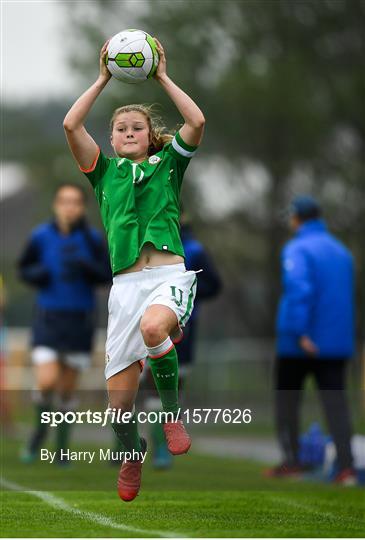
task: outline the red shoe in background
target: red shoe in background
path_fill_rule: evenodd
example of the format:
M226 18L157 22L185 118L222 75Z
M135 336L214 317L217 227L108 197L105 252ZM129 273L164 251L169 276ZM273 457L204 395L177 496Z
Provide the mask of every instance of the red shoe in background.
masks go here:
M357 477L355 471L351 468L346 468L339 472L336 476L334 480L334 483L345 486L353 486L357 485Z
M306 471L304 467L300 465L291 465L283 463L275 467L268 469L263 473L265 477L270 478L298 478Z

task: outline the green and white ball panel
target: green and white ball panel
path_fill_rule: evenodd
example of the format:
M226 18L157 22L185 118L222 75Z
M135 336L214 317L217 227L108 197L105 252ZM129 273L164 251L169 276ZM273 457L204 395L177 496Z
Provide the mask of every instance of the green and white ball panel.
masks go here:
M106 63L108 69L113 76L118 79L128 83L138 83L144 81L153 76L158 64L158 54L156 45L152 37L144 31L138 30L125 30L115 35L109 42Z

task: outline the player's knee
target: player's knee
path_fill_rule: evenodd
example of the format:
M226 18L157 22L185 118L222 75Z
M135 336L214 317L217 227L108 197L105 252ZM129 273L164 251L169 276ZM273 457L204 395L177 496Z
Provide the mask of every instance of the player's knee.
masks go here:
M153 347L159 345L167 336L167 332L163 324L160 323L151 319L142 319L141 323L140 328L145 344L149 347Z
M127 396L110 396L109 394L109 405L111 409L115 409L116 411L120 411L119 414L120 415L128 412L132 412L134 409L134 400L133 398L126 395Z
M40 393L45 395L50 393L56 390L57 382L55 379L51 378L46 378L48 379L40 380L38 383L38 389Z

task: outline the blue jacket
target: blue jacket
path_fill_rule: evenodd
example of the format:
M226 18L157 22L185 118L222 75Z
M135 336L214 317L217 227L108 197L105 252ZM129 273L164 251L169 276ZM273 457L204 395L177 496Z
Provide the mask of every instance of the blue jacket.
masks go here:
M215 297L221 291L222 285L221 279L210 257L205 250L201 243L196 240L193 235L191 229L188 225L181 226L181 236L185 254L185 265L188 270L198 270L202 269L204 271L197 275L198 279L197 293L195 300L193 313L184 329L184 339L176 346L179 357L179 364L184 365L193 363L194 359L197 323L198 322L199 304L203 300Z
M111 282L111 271L106 246L99 232L88 226L82 219L71 231L68 235L61 234L55 222L44 223L34 229L18 262L20 277L29 284L38 288L38 292L36 302L39 307L50 310L57 310L86 311L92 309L95 303L94 292L95 285Z
M190 320L196 318L198 313L198 308L199 301L215 297L220 291L222 287L222 283L219 275L212 260L200 242L194 238L192 231L189 225L182 225L180 232L185 254L185 265L187 270L193 270L197 271L202 269L204 271L197 275L198 279L197 291L195 301L195 306Z
M306 356L298 343L299 338L304 335L309 336L319 349L318 358L349 357L354 353L354 268L352 255L337 239L328 232L323 221L315 218L304 223L299 229L293 239L287 243L282 252L282 286L283 290L279 305L277 319L277 354L282 357L290 356L301 357Z

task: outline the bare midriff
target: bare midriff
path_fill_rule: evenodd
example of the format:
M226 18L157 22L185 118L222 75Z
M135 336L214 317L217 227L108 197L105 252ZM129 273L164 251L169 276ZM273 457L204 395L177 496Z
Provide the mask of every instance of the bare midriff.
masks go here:
M128 273L141 271L145 266L153 267L165 265L171 265L175 264L184 263L184 258L179 255L174 254L170 252L166 252L158 250L150 243L143 246L139 259L131 266L117 273L120 274L124 274Z

